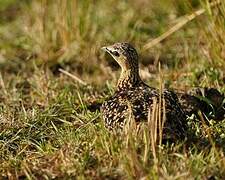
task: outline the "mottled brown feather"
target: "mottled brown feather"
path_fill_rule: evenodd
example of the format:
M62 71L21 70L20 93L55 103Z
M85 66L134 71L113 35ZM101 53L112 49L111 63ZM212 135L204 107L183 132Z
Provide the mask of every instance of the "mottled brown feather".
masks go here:
M102 112L104 121L107 128L112 129L119 128L123 128L126 122L129 112L128 104L130 105L132 112L134 118L136 122L147 121L148 114L150 109L152 109L153 103L154 98L159 101L160 95L159 91L155 88L150 87L144 83L141 79L139 75L138 59L138 55L136 51L130 44L126 43L118 43L104 48L118 63L122 69L121 75L118 81L117 89L113 96L108 98L102 105ZM169 137L184 138L186 134L186 117L180 105L176 94L171 91L164 89L162 95L165 100L166 120L163 132L165 135L165 137Z

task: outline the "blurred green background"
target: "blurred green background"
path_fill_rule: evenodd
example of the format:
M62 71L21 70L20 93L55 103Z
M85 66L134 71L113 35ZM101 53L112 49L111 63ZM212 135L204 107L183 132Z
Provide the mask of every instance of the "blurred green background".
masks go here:
M167 68L173 68L177 69L182 67L178 73L190 74L196 71L197 75L203 73L211 68L215 68L217 72L224 67L224 4L211 9L206 1L191 0L193 1L173 0L148 1L144 0L138 1L134 0L128 1L96 1L88 0L84 1L62 0L47 0L29 1L3 0L0 4L0 46L1 52L0 65L1 69L16 72L20 71L24 68L27 70L32 69L33 63L39 67L43 65L47 66L55 73L59 67L65 68L69 71L76 73L89 82L96 82L96 80L91 78L104 74L109 78L113 75L107 73L105 66L109 65L118 68L110 58L106 63L100 50L101 46L112 43L125 41L130 42L139 50L141 62L147 71L151 71L151 64L155 69L160 61ZM159 44L152 48L147 50L143 50L143 46L152 39L159 36L180 21L182 16L202 7L206 8L208 12L191 22ZM192 82L191 83L197 84L200 82ZM189 78L194 79L193 75Z
M209 0L79 0L0 0L0 179L50 179L54 178L103 179L139 179L144 177L152 179L220 179L225 176L224 144L225 140L225 122L209 122L209 126L200 129L199 122L194 123L197 138L206 137L207 141L194 144L188 149L185 144L159 149L157 164L153 159L149 139L145 136L134 136L131 144L127 143L127 137L114 136L106 131L103 127L99 105L107 96L112 94L119 74L118 65L107 55L100 51L101 46L124 41L132 43L137 49L140 55L141 76L151 86L158 86L160 64L164 82L166 86L179 89L187 89L194 86L215 87L221 92L225 93L225 2L221 0L221 4L211 9ZM190 14L201 8L206 9L206 13L196 18L155 46L149 49L144 49L144 45L153 39L160 36L181 21L185 15ZM72 78L60 72L61 68L86 82L89 86L84 86ZM199 148L204 143L205 148Z

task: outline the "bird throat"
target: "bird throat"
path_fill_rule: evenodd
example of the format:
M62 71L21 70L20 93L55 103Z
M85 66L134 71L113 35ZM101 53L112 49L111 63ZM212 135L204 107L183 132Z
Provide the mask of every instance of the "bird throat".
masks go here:
M117 85L117 89L120 90L125 90L136 86L140 84L140 82L142 82L140 78L138 70L132 70L134 69L125 70L123 68L119 79Z

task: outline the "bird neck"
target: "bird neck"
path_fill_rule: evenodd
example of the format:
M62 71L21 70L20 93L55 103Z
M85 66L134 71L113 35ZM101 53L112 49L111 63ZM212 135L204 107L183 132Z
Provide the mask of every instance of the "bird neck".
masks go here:
M120 77L118 81L117 88L119 90L125 89L137 86L140 82L142 82L140 77L139 74L138 68L137 70L132 69L126 70L122 69L122 71Z

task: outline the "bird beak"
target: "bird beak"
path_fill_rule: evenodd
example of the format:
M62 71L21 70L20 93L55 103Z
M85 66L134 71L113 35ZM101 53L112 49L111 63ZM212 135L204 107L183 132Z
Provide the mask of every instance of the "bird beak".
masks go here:
M100 49L111 54L111 52L115 49L111 46L106 46L104 47L103 47Z

